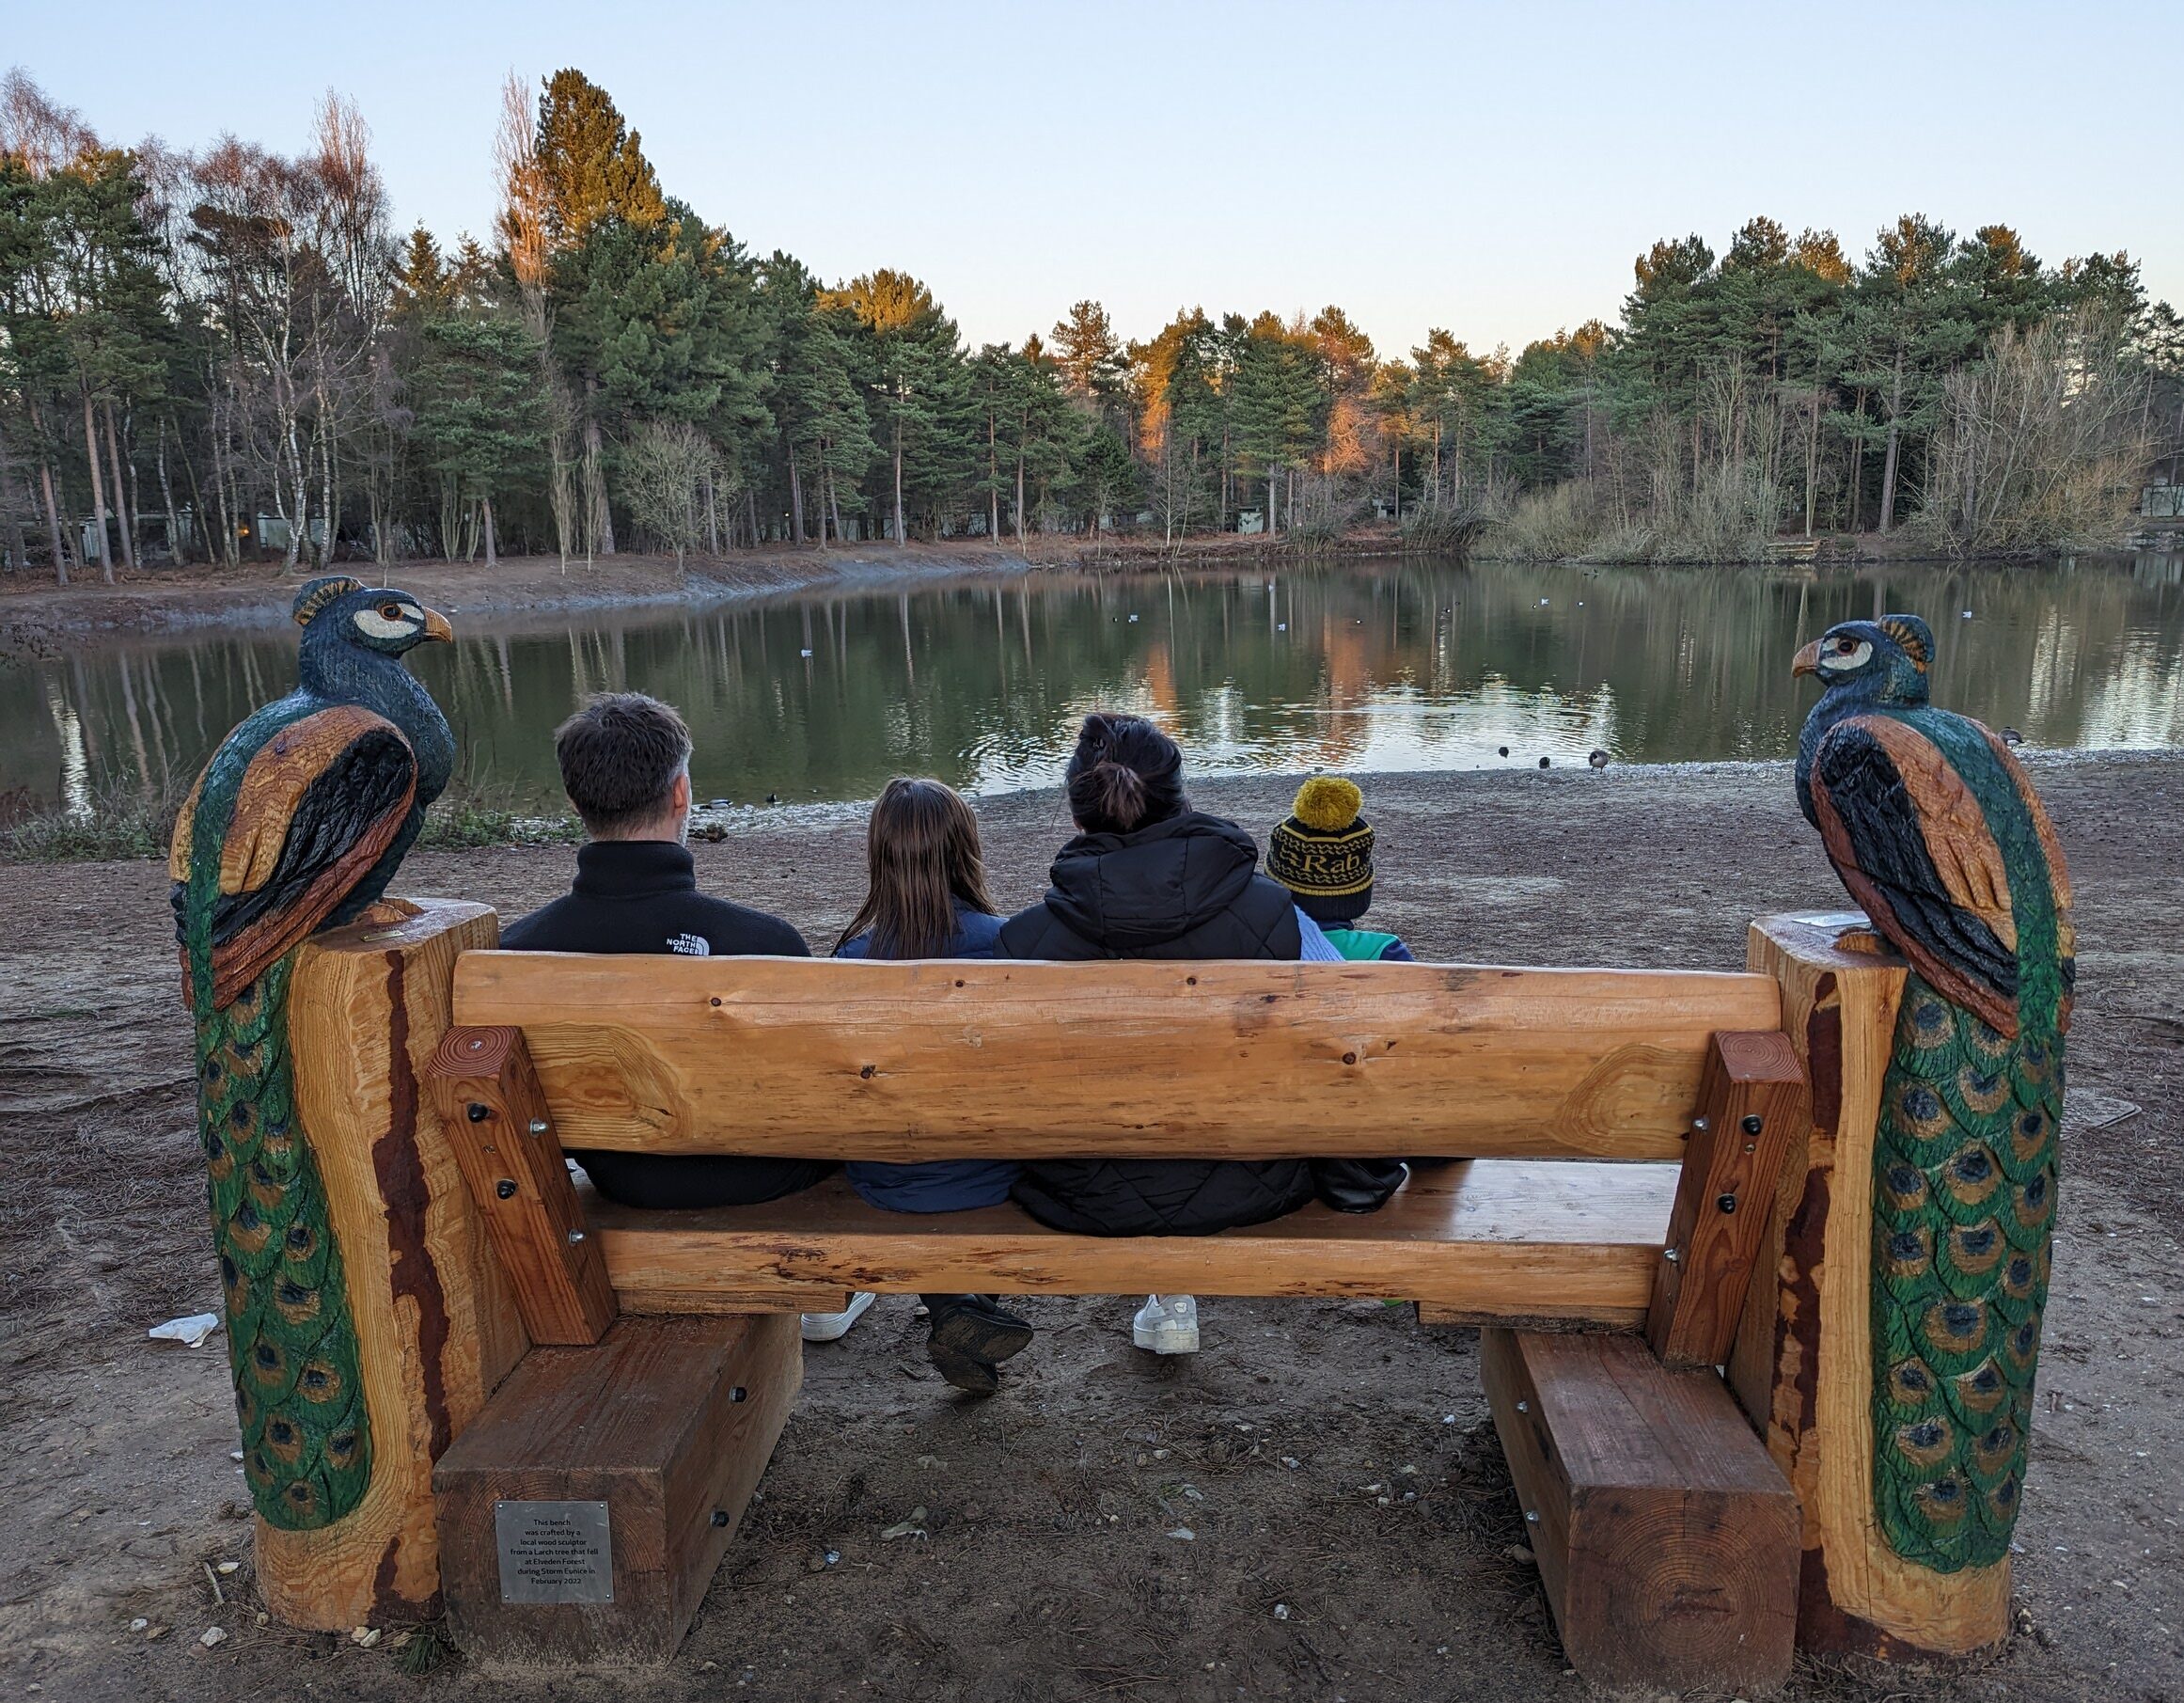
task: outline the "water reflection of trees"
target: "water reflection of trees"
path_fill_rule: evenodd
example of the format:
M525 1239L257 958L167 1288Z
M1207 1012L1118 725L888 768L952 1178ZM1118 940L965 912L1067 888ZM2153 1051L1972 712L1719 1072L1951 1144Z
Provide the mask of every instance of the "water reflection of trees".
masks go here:
M680 703L699 737L701 796L870 796L891 772L920 769L983 791L1041 782L1058 774L1076 716L1102 703L1139 708L1172 725L1201 770L1309 766L1395 768L1580 761L1595 745L1628 762L1783 755L1809 700L1787 672L1794 647L1834 621L1894 607L1924 613L1938 631L1937 697L2045 745L2184 745L2184 558L2147 557L2015 570L1914 565L1855 573L1404 562L1123 578L1057 576L852 594L478 632L419 662L459 728L471 781L551 797L550 729L588 692L639 687ZM172 642L115 642L0 670L0 786L82 798L110 781L169 786L192 774L221 733L292 679L292 639L271 632Z

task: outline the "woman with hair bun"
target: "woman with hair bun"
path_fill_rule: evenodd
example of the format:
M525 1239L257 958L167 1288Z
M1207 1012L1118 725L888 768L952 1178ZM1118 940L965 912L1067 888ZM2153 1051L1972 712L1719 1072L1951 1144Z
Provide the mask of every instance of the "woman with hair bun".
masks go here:
M1076 834L1056 855L1045 897L1002 923L994 955L1013 959L1298 959L1303 944L1294 894L1258 871L1258 846L1236 824L1191 809L1182 784L1182 752L1170 737L1142 717L1102 713L1087 717L1064 778ZM1277 1218L1318 1197L1341 1210L1375 1210L1400 1185L1406 1174L1400 1161L1295 1159L1254 1161L1133 1158L1027 1161L1013 1196L1033 1217L1060 1230L1101 1235L1206 1234ZM1153 1296L1134 1321L1137 1345L1161 1353L1192 1352L1199 1346L1195 1301L1190 1296Z

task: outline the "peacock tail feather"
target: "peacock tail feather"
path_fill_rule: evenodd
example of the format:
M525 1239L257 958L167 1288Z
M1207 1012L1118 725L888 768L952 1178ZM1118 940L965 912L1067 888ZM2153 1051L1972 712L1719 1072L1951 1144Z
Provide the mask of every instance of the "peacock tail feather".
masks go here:
M1872 1303L1876 1505L1885 1536L1896 1553L1944 1573L1997 1562L2007 1554L2025 1469L2041 1322L2049 1284L2063 1086L2062 1046L2051 1025L2006 1036L1944 998L1914 973L1907 981L1883 1087L1876 1146Z
M245 1475L257 1510L271 1525L309 1530L338 1521L360 1503L369 1479L369 1434L357 1346L339 1252L319 1172L296 1104L286 1010L295 952L280 956L224 1007L214 1005L211 916L219 890L221 846L244 765L224 751L206 775L191 828L189 877L183 898L184 940L195 1017L200 1141L209 1170L211 1216L224 1288L229 1355L241 1429Z

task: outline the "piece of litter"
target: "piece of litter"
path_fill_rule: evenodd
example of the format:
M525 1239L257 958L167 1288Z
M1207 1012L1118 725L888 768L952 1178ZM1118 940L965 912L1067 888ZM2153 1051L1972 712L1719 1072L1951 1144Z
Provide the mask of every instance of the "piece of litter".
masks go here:
M206 1630L200 1636L198 1642L205 1648L213 1648L227 1640L228 1634L225 1629L215 1625Z
M381 1629L361 1626L353 1630L351 1636L353 1643L361 1648L371 1648L378 1645L382 1637Z
M141 1632L147 1630L149 1624L148 1619L142 1616L132 1619L129 1625L129 1630L133 1632Z
M824 1553L824 1559L826 1565L830 1567L838 1564L841 1558L839 1551L829 1549Z
M906 1519L882 1529L880 1536L884 1541L911 1537L923 1537L927 1536L924 1526L929 1516L927 1507L920 1506L914 1508Z
M1380 1482L1375 1482L1359 1488L1361 1492L1367 1494L1376 1494L1384 1490L1384 1484Z
M1300 1462L1294 1457L1285 1456L1281 1458L1282 1466L1295 1471L1300 1466Z
M1195 1534L1190 1528L1179 1526L1167 1532L1166 1536L1172 1539L1186 1541L1195 1541Z
M1406 1464L1398 1468L1398 1475L1416 1476L1418 1470L1415 1465Z
M171 1319L148 1330L148 1337L156 1340L177 1341L194 1348L199 1347L222 1323L217 1314L202 1313Z
M225 1560L217 1564L216 1571L222 1575L228 1575L240 1570L241 1563L234 1560Z
M1166 1448L1157 1448L1153 1451L1153 1459L1165 1459L1169 1458L1171 1451Z
M1182 1488L1182 1494L1187 1499L1198 1501L1203 1501L1203 1494L1196 1487L1186 1485Z
M1443 1414L1441 1422L1444 1425L1454 1425L1458 1417L1453 1413Z
M1275 1618L1281 1620L1287 1620L1290 1616L1290 1609L1286 1603L1277 1603L1272 1612Z
M244 1451L239 1449L229 1451L229 1458L231 1461L242 1462L244 1459Z

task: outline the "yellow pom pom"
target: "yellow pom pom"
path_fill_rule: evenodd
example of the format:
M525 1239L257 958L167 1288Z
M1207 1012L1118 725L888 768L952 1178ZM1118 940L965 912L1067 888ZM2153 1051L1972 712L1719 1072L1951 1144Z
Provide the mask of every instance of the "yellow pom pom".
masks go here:
M1308 828L1320 833L1335 833L1350 828L1360 812L1363 801L1360 789L1351 781L1338 776L1315 776L1303 782L1292 805L1295 817Z

